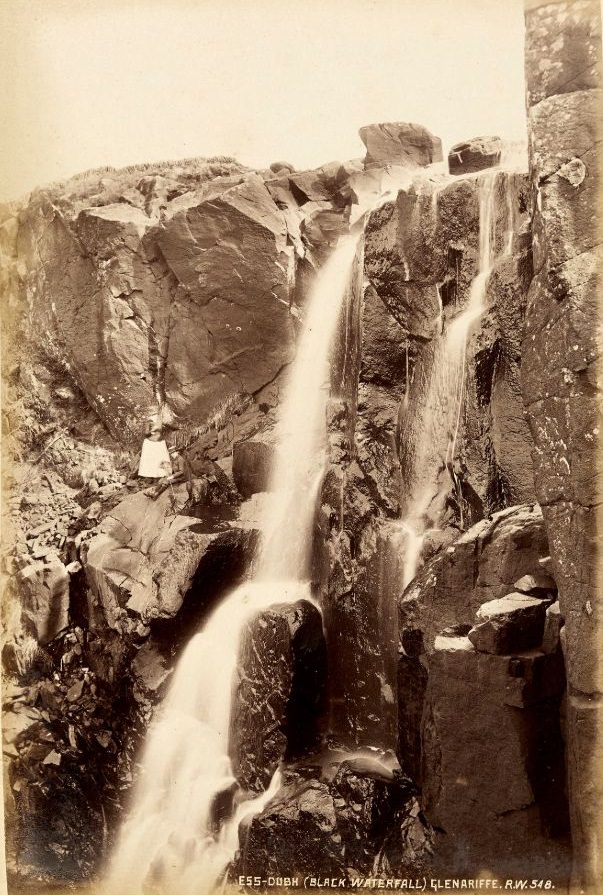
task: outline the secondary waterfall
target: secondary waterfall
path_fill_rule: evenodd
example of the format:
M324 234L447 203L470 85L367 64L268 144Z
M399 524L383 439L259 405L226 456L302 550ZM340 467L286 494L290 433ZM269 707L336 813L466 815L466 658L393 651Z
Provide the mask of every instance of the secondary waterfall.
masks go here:
M183 652L167 697L147 736L141 772L129 815L124 824L110 870L109 891L126 895L148 890L197 894L214 891L237 849L239 824L244 817L260 812L279 787L278 770L266 792L256 798L239 801L230 819L218 831L212 815L216 796L236 785L228 750L232 692L241 636L251 617L273 605L309 598L308 567L316 495L325 463L325 415L329 376L329 354L359 239L358 235L343 236L317 277L305 309L304 322L278 423L277 454L270 496L260 526L263 537L252 581L241 586L221 603Z
M493 266L493 217L497 171L488 171L477 176L479 196L479 242L478 271L472 283L466 306L450 323L434 344L434 354L421 411L412 418L409 442L413 445L413 454L407 472L406 486L408 490L405 514L401 523L404 556L403 589L416 575L426 531L438 524L449 488L440 488L439 479L442 472L449 474L451 485L455 473L453 468L463 405L466 371L466 348L471 329L484 312L488 280ZM509 208L509 225L504 253L510 253L512 242L512 214Z

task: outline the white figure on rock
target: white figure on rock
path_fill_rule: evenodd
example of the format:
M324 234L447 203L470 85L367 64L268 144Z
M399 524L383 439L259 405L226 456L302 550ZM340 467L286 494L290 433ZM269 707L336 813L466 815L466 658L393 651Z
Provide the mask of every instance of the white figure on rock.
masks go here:
M147 478L162 478L171 474L172 466L170 457L166 442L162 437L162 430L161 411L151 415L148 420L147 433L143 442L137 476Z

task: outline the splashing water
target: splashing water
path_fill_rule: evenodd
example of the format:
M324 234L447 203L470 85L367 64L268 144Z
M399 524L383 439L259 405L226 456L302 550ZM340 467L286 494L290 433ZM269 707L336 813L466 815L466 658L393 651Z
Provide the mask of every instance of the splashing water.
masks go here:
M275 774L267 791L257 797L241 800L228 751L233 686L242 634L253 617L273 605L309 600L308 563L316 496L325 463L325 415L328 393L330 349L349 279L360 235L343 237L320 272L307 305L304 324L282 407L277 436L278 454L272 478L272 499L267 501L260 525L263 537L252 582L243 585L225 599L189 643L179 662L168 694L149 732L134 800L111 863L107 889L114 895L134 895L143 891L174 892L193 895L215 891L237 849L240 821L261 811L279 787L279 771ZM216 798L234 792L235 807L231 816L217 831Z
M404 589L416 575L426 532L437 525L443 512L449 487L442 488L439 481L442 472L454 480L455 473L453 468L463 405L466 370L466 347L472 327L481 317L484 311L488 281L493 267L492 237L497 170L480 174L477 179L479 192L479 247L478 272L471 285L467 303L463 311L454 318L439 339L434 340L432 361L428 381L424 383L425 395L422 409L409 426L410 442L414 447L407 484L409 493L406 503L406 513L399 524L404 544L404 568L402 584ZM512 209L508 208L509 224L503 254L511 252L513 239L512 224Z
M108 891L126 894L149 890L200 893L213 891L238 845L238 825L243 817L261 810L274 792L279 778L259 797L240 801L233 815L216 836L214 813L216 797L236 784L228 751L232 683L237 664L240 633L252 617L275 603L286 603L309 597L305 586L283 588L249 583L235 591L215 611L203 630L192 638L178 664L168 697L149 733L132 810L124 827L112 862Z

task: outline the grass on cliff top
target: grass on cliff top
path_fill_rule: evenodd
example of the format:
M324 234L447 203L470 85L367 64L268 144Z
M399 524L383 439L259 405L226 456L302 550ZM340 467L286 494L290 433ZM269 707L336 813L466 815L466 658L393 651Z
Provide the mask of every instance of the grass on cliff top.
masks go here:
M119 201L124 192L137 187L143 177L160 176L177 182L183 189L175 192L182 192L196 187L219 176L243 173L249 169L230 156L210 156L134 164L119 168L104 166L83 171L67 179L54 182L38 189L53 199L68 197L71 202L86 200L87 204L99 206Z

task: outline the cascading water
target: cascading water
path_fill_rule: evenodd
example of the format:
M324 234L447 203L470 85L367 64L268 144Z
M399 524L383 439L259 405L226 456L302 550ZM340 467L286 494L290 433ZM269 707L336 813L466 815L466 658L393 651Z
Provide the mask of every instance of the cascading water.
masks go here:
M407 489L406 511L400 525L404 561L402 586L406 587L416 575L426 532L429 528L437 525L442 514L449 487L441 488L439 481L442 472L454 478L454 462L463 404L466 370L466 348L472 326L480 319L485 308L487 286L493 265L492 234L496 179L499 172L495 170L480 174L477 179L479 194L479 245L478 272L472 283L466 307L450 323L435 343L428 381L424 384L425 396L421 411L411 421L407 441L415 449L407 470ZM504 254L510 253L512 246L512 209L508 209L509 225Z
M359 237L352 235L340 238L337 248L319 275L314 294L311 298L277 431L278 458L273 471L270 493L262 523L263 543L254 573L256 580L298 580L306 578L311 527L317 491L324 468L325 417L329 383L329 354Z
M240 587L220 604L197 635L192 638L179 662L168 695L148 735L140 777L129 816L123 828L110 869L110 892L132 895L147 889L197 895L214 890L237 849L239 823L244 817L260 812L278 788L278 770L267 791L258 797L240 802L227 822L216 832L212 810L217 796L236 785L228 749L233 684L242 633L252 617L271 606L309 598L308 563L316 495L325 462L325 416L328 387L329 353L357 246L359 235L343 236L318 276L307 304L303 328L282 407L277 440L278 454L274 469L271 491L260 526L263 537L252 581Z

